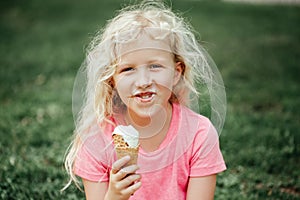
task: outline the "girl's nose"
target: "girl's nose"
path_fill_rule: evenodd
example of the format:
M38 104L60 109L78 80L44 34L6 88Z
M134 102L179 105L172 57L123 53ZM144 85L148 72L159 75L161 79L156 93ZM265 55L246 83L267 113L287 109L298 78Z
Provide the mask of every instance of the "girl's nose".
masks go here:
M148 71L146 67L139 67L137 75L135 82L136 87L140 88L144 88L143 89L148 87L151 86L152 83L151 76L150 72Z

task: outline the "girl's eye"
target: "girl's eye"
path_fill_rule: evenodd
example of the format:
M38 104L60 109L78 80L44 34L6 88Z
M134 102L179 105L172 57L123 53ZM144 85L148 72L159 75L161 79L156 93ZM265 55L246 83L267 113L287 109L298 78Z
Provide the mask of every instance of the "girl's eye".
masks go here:
M125 72L133 71L135 69L132 67L124 67L126 68L122 68L120 71L120 73Z
M151 64L150 67L152 69L157 69L162 67L162 65L156 64Z

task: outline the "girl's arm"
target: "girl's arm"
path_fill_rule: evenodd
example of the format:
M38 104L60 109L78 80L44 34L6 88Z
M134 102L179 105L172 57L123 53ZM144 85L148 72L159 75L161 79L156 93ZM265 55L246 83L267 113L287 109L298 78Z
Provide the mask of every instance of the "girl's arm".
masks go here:
M108 186L108 182L94 182L83 179L82 179L84 187L86 198L88 200L104 200L105 195L107 191Z
M203 177L190 177L188 185L187 194L187 200L212 200L214 199L214 195L216 184L216 174L212 175L211 175Z
M83 183L86 196L86 200L128 200L131 195L137 190L141 187L140 179L140 175L135 173L138 168L138 165L133 165L123 168L124 165L130 160L130 156L125 156L114 163L110 172L109 182L94 182L83 179Z

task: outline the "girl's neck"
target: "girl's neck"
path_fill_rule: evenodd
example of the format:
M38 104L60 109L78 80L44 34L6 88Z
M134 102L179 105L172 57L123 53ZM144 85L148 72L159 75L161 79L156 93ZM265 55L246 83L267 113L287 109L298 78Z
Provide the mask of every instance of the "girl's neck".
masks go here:
M158 112L155 115L148 118L139 118L138 120L134 120L134 118L128 116L128 114L125 115L125 119L127 123L127 124L131 124L133 126L139 131L140 137L140 142L141 148L145 150L146 151L153 151L157 149L164 139L167 134L170 124L172 116L172 106L173 105L169 104L166 109L162 109Z

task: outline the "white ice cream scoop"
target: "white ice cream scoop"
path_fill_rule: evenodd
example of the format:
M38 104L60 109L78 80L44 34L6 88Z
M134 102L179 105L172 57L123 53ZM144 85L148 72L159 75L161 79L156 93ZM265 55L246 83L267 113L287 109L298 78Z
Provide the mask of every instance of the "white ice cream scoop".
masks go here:
M113 134L121 135L126 143L128 144L130 148L137 148L139 144L139 132L132 126L131 125L127 126L119 125L114 130L112 134L115 135Z

